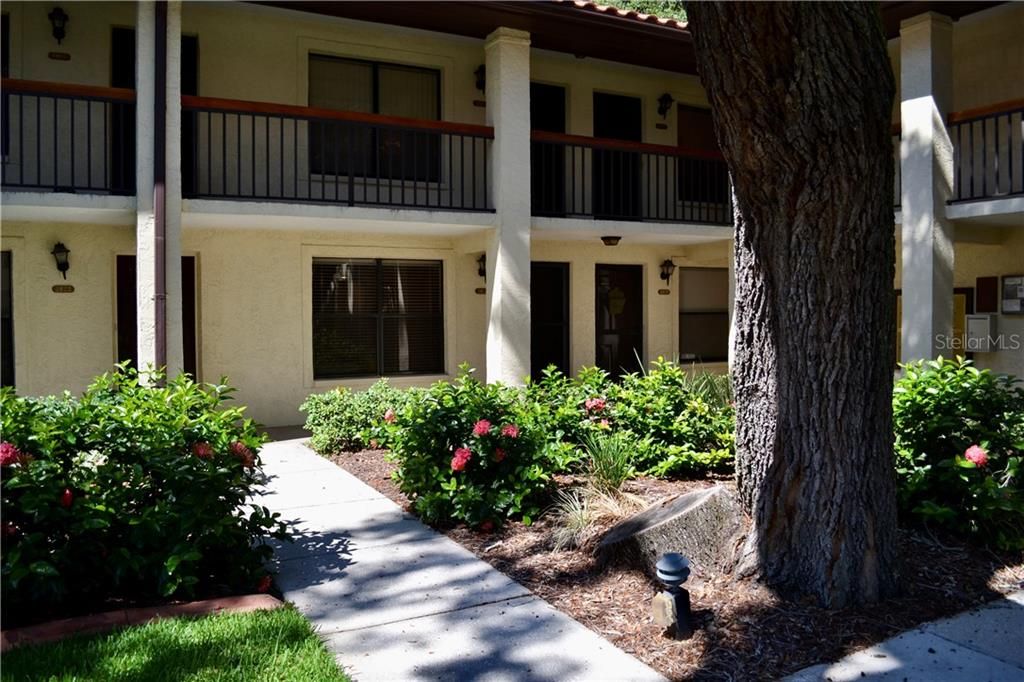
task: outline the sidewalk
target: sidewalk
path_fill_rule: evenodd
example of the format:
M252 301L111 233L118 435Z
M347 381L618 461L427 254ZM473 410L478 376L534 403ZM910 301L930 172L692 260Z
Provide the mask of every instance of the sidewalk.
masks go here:
M948 682L968 680L972 682L1009 682L1024 679L1024 589L979 609L950 618L926 624L869 648L852 654L833 664L825 664L808 668L788 678L791 682L874 680L888 680L912 682Z
M261 452L269 483L257 502L281 514L293 530L296 542L283 544L276 553L277 583L288 600L310 619L340 663L357 682L417 680L663 680L659 674L540 599L451 540L429 528L370 487L305 447L299 439L268 443Z

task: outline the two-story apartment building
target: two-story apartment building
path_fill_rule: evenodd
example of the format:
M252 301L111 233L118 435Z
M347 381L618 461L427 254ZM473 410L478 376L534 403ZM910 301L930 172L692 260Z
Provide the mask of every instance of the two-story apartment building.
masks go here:
M633 369L661 355L724 372L728 353L732 221L727 170L718 152L686 25L584 3L107 2L54 5L10 1L3 6L3 380L27 395L80 388L123 358L186 370L207 381L227 375L255 417L271 425L295 423L305 395L339 385L362 387L385 375L399 385L423 384L453 375L464 361L492 380L518 381L552 363L568 371L594 363L613 372ZM1013 275L1024 275L1024 167L1021 113L1024 106L1024 7L1008 3L889 3L882 7L901 91L894 110L895 228L901 239L902 355L921 358L942 351L940 335L965 326L964 313L995 308L993 329L1024 335L1024 318L1012 311ZM979 364L1024 375L1024 350L1009 343L975 355Z

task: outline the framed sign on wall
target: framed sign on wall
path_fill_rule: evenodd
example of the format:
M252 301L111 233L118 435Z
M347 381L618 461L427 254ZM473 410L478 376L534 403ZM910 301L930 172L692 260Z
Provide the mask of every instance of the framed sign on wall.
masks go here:
M1005 315L1024 315L1024 275L1004 275L1002 278L1001 297L1001 312Z

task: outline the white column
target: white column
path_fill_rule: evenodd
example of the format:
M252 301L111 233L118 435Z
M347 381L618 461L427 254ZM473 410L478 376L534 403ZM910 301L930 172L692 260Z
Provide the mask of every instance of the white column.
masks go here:
M485 44L487 123L494 128L495 137L491 149L492 178L496 212L496 225L487 248L487 303L486 368L487 380L519 384L530 374L530 226L531 222L530 171L530 41L528 33L508 28L499 28L488 37Z
M736 272L735 265L735 240L730 240L729 245L728 268L728 298L729 332L727 357L728 363L728 367L731 373L735 357L734 348L736 334L735 323Z
M181 284L181 215L182 193L181 158L181 35L182 3L178 0L170 0L167 4L166 118L165 154L166 162L166 208L165 225L167 345L167 365L170 376L183 371L184 362Z
M136 38L136 186L137 208L136 239L137 340L138 368L143 369L156 364L155 301L155 219L153 196L154 130L154 117L155 5L151 0L141 0L137 5Z
M931 12L903 21L900 28L901 72L901 103L902 321L902 362L936 357L938 338L952 335L954 243L953 226L946 217L946 202L951 195L953 170L952 147L945 123L952 101L952 21L947 17Z

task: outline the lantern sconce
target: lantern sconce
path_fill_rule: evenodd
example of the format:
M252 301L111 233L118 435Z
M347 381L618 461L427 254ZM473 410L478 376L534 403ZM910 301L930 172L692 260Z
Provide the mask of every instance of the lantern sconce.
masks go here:
M675 101L673 97L667 92L661 95L657 100L658 104L657 112L663 119L667 119L667 115L670 110L672 105Z
M621 236L602 236L601 239L602 243L606 246L617 246L621 240Z
M478 275L486 280L486 253L480 255L477 259L478 271Z
M476 89L483 93L485 92L486 86L486 68L484 64L480 64L474 71Z
M60 45L66 36L66 28L69 18L63 9L59 6L55 6L47 16L52 26L52 35Z
M68 248L61 242L57 242L54 246L51 252L55 259L57 269L62 275L65 280L67 279L67 272L70 266L68 257L70 252Z
M668 283L677 266L673 262L671 259L667 259L660 264L660 275L661 279Z

